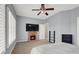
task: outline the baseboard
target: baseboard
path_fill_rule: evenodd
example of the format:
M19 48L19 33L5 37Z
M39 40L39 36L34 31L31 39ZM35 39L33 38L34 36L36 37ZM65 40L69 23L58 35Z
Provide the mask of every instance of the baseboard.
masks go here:
M21 39L22 40L18 40L15 42L25 42L29 40L25 40Z

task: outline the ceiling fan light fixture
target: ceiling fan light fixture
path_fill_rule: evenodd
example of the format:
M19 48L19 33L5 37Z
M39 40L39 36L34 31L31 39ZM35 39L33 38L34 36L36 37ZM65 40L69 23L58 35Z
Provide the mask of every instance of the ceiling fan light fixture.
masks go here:
M41 5L40 9L31 9L34 11L41 11L36 15L40 15L41 13L47 15L48 17L48 15L47 11L52 10L54 10L54 8L45 8L45 4L41 4Z
M41 11L42 14L45 12Z

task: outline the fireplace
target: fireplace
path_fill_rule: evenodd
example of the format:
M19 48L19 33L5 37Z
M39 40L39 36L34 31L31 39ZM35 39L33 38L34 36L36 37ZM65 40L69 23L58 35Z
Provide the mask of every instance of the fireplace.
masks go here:
M28 32L28 41L32 40L36 40L37 38L37 32L35 31L32 31Z

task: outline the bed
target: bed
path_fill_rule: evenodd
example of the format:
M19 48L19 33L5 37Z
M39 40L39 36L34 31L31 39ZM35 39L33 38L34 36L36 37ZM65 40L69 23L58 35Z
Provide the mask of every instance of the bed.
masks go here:
M32 54L79 54L79 47L76 46L71 44L65 43L58 43L60 44L53 43L55 44L51 43L49 44L47 44L36 47L32 48L31 53Z

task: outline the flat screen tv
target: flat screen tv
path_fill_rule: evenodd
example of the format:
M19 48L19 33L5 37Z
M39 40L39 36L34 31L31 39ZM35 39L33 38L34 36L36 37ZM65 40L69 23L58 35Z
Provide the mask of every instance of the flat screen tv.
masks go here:
M62 34L62 42L68 43L72 44L72 34Z
M37 24L26 24L26 31L39 31L39 25Z

